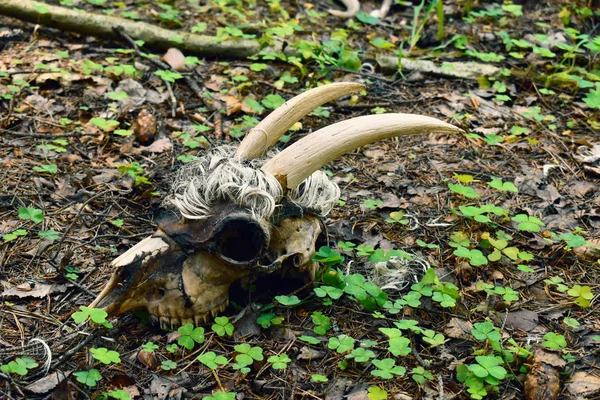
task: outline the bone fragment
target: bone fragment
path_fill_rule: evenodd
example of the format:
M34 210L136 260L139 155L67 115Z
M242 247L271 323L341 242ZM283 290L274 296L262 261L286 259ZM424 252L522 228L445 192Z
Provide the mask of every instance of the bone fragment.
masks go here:
M353 94L365 89L363 84L348 82L339 82L314 88L294 97L276 109L248 133L244 139L240 144L234 156L240 159L252 159L260 157L266 153L292 125L319 106L328 102L346 95Z
M382 3L381 8L378 10L374 10L370 13L371 15L372 16L380 19L384 19L387 15L390 9L392 4L392 0L384 0Z
M159 237L150 236L142 240L124 253L122 254L111 262L111 266L115 267L119 267L131 264L136 259L145 255L165 252L170 247L164 240Z
M360 4L358 0L340 0L346 7L346 11L331 9L327 10L330 14L335 16L339 18L352 18L357 14L360 9Z
M357 148L373 142L397 136L420 134L436 132L441 133L454 133L463 132L459 128L431 117L408 114L381 114L354 118L325 127L303 138L272 158L263 165L263 170L273 175L280 183L284 189L293 189L311 174L329 162Z

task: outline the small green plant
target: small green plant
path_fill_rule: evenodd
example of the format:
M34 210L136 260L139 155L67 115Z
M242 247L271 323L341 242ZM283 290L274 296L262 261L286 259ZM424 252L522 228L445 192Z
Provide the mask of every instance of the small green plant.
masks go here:
M518 223L518 229L522 231L537 232L541 232L541 227L546 225L539 219L535 217L524 214L518 214L513 217L512 220Z
M193 349L196 343L200 344L204 342L204 329L201 327L194 327L194 324L189 323L181 327L177 330L181 335L178 340L178 344L184 347L189 350Z
M233 334L234 328L233 324L229 320L227 317L223 316L224 317L216 317L214 323L211 328L218 336L226 336L224 335L230 336Z
M316 295L321 298L328 297L335 300L339 299L343 294L344 293L342 289L336 287L330 286L321 286L313 289Z
M329 338L328 348L332 350L336 350L338 353L343 354L353 349L354 349L355 339L349 336L342 334L337 337L333 337Z
M158 70L160 71L155 71L154 74L158 76L162 79L167 82L174 83L176 80L184 78L182 77L184 76L177 72L166 70Z
M51 241L58 240L59 236L58 232L57 232L54 230L44 230L38 232L38 236L43 239Z
M383 201L379 200L366 199L363 203L365 207L371 210L375 210L380 207L384 204Z
M261 361L264 359L263 352L262 348L245 343L234 346L234 350L238 353L235 357L236 364L232 365L235 370L239 370L243 373L248 373L250 370L249 366L253 364L255 360L257 361Z
M386 219L386 222L391 223L396 223L400 224L405 225L409 224L409 220L405 218L405 212L403 211L396 211L390 213L390 217Z
M329 381L327 377L323 375L317 374L312 374L311 377L311 381L313 382L320 383L324 383Z
M99 361L104 364L108 365L112 363L120 363L121 361L120 356L118 352L111 350L106 349L108 348L91 348L90 351L93 358Z
M353 349L351 353L346 355L345 358L352 359L356 362L360 363L364 363L374 358L376 358L376 354L371 350L363 347L360 347Z
M397 328L378 328L382 333L388 337L388 350L396 357L400 356L404 356L408 355L411 351L410 344L410 339L403 336L401 330Z
M102 325L108 328L112 328L112 324L110 324L106 319L107 315L108 316L107 312L101 309L91 308L84 306L80 306L80 311L73 313L72 317L75 322L79 324L84 322L89 319L95 324Z
M25 236L29 233L26 230L22 229L18 229L10 233L3 235L3 239L5 242L9 242L14 240L18 238L19 237Z
M270 356L267 360L269 362L273 364L273 366L272 364L273 369L280 370L286 369L288 364L292 360L285 353L281 353L283 354Z
M20 219L28 221L29 220L35 223L40 223L44 221L44 215L42 210L35 208L23 207L18 208L18 216Z
M224 366L222 365L227 365L228 361L226 357L217 354L213 352L208 352L198 355L197 360L212 370L217 369L219 365Z
M114 120L107 120L103 118L97 117L95 117L90 120L90 124L91 123L106 132L112 131L113 130L121 124L118 121Z
M430 381L434 379L433 375L430 371L426 370L422 367L416 367L411 370L410 375L411 373L411 378L420 385L424 385L426 380Z
M300 304L300 300L297 296L293 295L291 296L279 295L281 296L276 296L275 298L281 305L289 307L292 307L296 305Z
M97 369L92 368L88 371L78 371L73 373L77 381L89 387L95 387L98 382L102 380L102 376Z
M151 183L147 177L143 176L144 172L142 167L136 161L131 163L122 165L118 167L118 171L123 175L126 175L132 177L134 181L134 186L138 186L144 184L150 185Z
M404 376L407 370L403 366L399 366L395 365L395 360L390 358L386 358L382 360L372 360L373 365L377 367L377 369L371 371L372 375L386 379L390 379L394 378L394 375L399 376Z
M330 323L331 319L320 312L314 311L311 316L313 323L315 324L314 331L317 335L325 335L330 328L331 327Z
M590 307L591 301L593 297L593 293L591 292L591 288L588 286L575 285L566 292L570 295L575 298L575 303L581 307L586 308Z
M273 325L279 325L283 322L284 318L283 317L279 317L274 313L262 313L257 319L257 323L266 329L272 326Z
M304 336L300 336L298 339L307 343L315 345L319 344L320 342L319 340L312 336L302 335Z
M142 350L148 353L152 353L159 348L159 346L150 341L142 345Z
M312 257L312 261L318 262L328 267L330 267L344 262L344 257L340 255L340 253L326 246L322 246Z
M387 391L377 386L372 386L368 388L368 396L369 400L385 400L389 397Z
M34 171L42 173L56 174L58 171L56 164L45 164L47 165L35 166L33 167Z
M236 396L236 392L216 392L211 396L205 397L205 400L235 400Z
M473 199L480 197L479 193L476 192L473 188L466 186L461 185L459 184L449 183L448 186L450 190L465 197Z
M161 364L161 369L165 371L168 371L173 370L177 368L177 363L171 360L167 359L165 360L163 360Z
M473 399L481 399L486 396L490 390L497 390L499 382L503 379L507 377L508 373L506 369L500 365L504 362L500 357L494 356L475 356L476 363L468 365L463 364L457 365L457 379L462 382L467 386L467 391Z
M0 366L0 371L7 373L16 374L21 376L25 376L30 370L36 368L39 364L33 359L29 357L19 357L12 361L7 364Z

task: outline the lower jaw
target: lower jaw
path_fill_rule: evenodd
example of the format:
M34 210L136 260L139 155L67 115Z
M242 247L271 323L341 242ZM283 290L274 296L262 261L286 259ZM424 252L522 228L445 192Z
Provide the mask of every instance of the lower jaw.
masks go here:
M189 323L197 327L201 326L208 323L212 317L214 318L219 313L225 311L229 303L228 299L223 303L213 308L209 311L195 314L181 318L175 317L160 316L149 311L151 324L159 326L163 330L175 330L180 327Z

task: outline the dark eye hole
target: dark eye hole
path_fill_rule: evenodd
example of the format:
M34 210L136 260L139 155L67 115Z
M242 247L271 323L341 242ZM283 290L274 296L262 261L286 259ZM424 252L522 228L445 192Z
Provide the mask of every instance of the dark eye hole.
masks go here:
M223 221L223 225L215 237L217 246L216 251L218 255L226 260L235 264L249 264L255 261L262 255L267 243L267 235L261 225L255 221L250 219L240 219L236 218Z

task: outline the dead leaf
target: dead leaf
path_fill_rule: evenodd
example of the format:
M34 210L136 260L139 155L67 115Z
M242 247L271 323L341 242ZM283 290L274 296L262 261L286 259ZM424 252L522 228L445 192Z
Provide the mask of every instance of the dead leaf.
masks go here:
M554 400L558 398L558 394L560 390L560 381L558 371L548 364L541 362L534 362L526 378L524 391L525 393L525 398L529 400Z
M162 59L172 68L177 71L181 71L185 70L185 57L179 49L175 48L169 48L167 52L163 55Z
M159 139L154 142L149 146L142 148L142 151L146 152L155 153L159 153L173 149L172 148L172 143L169 138L165 137Z
M137 357L138 361L148 368L153 370L157 369L158 365L159 365L157 357L155 353L148 352L141 349L138 353Z
M577 396L584 396L587 398L592 398L589 396L595 396L600 394L600 379L596 376L589 373L582 371L580 371L573 374L567 385L567 389L572 395Z
M297 360L304 360L308 361L312 360L321 359L326 355L326 353L322 351L316 350L306 346L305 346L300 349L300 353L297 357Z
M242 101L237 97L231 95L227 95L225 98L226 107L227 115L229 116L238 112L242 109Z
M444 334L451 338L457 339L470 340L473 327L472 323L466 320L461 319L454 317L449 320L444 329Z
M568 193L576 197L582 198L586 196L595 190L597 186L591 182L585 181L579 181L567 186L566 189Z
M38 298L42 298L47 296L51 293L52 285L43 284L34 282L31 282L18 285L4 291L2 294L3 297L12 297L25 298L29 297Z
M47 393L58 386L61 381L62 381L70 375L72 371L55 371L36 381L24 387L26 390L38 394L42 394Z
M521 330L527 332L531 331L537 326L539 322L537 313L533 311L527 310L520 310L522 311L509 312L506 317L505 323L506 327L510 329Z

